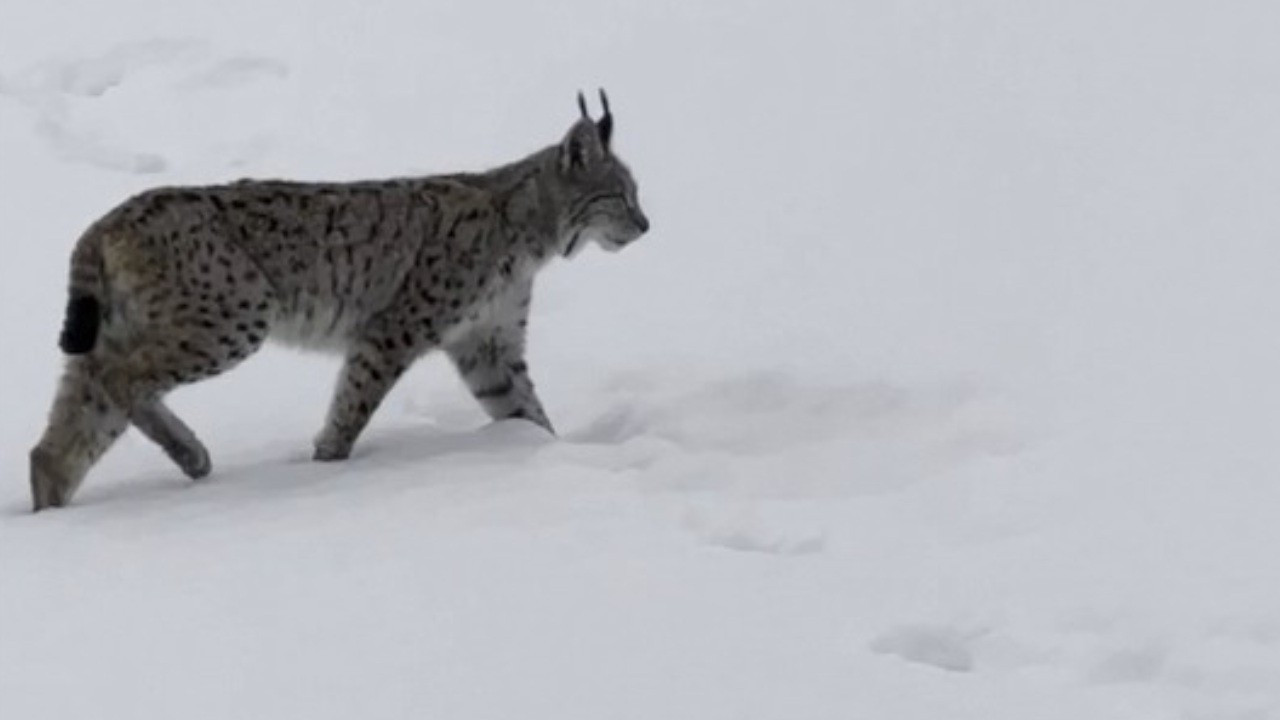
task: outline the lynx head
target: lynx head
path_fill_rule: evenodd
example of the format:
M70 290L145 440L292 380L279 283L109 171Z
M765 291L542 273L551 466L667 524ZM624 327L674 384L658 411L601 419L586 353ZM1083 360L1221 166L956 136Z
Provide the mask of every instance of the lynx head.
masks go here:
M599 96L605 113L598 121L593 121L588 113L584 97L579 93L578 100L581 117L572 127L557 148L555 156L556 192L559 202L559 234L561 250L566 257L573 255L591 240L607 250L616 252L648 231L649 223L638 202L636 184L625 164L612 153L610 143L613 127L613 119L605 93L602 89Z

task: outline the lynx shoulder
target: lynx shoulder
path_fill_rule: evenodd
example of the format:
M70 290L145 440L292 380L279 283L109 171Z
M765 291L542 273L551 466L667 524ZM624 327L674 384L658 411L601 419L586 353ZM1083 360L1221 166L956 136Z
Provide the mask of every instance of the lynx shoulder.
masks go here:
M604 115L595 122L579 94L580 116L560 142L489 172L345 183L314 183L248 180L217 186L156 188L129 199L90 226L72 253L69 297L60 345L68 357L46 430L29 457L34 509L67 504L92 466L130 424L159 445L188 477L200 478L212 470L208 453L195 435L162 401L172 388L225 372L257 351L268 340L343 353L345 360L327 418L314 446L316 460L344 460L382 399L413 361L436 348L445 351L491 418L523 418L552 430L523 359L527 319L535 273L555 256L572 256L590 241L615 252L648 230L630 171L611 150L613 119L603 92Z

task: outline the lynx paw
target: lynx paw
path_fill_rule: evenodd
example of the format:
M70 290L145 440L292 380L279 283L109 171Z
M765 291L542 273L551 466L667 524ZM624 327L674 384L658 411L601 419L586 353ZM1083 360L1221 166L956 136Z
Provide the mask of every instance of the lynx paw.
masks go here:
M49 507L60 507L66 504L70 494L69 481L60 470L50 454L37 447L30 455L30 481L33 503L33 513Z
M212 469L210 457L206 449L201 445L190 447L183 447L170 453L171 457L184 473L192 480L199 480L209 475Z
M350 454L350 446L338 443L324 442L317 442L313 455L313 461L330 462L346 460Z

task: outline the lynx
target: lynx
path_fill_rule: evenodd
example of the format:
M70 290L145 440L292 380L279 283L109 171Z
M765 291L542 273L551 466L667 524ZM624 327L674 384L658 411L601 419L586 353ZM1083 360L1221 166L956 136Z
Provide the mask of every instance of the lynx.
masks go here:
M34 510L67 504L92 466L130 424L160 446L188 477L201 479L212 470L209 454L193 432L162 401L175 387L224 373L257 351L268 340L344 353L345 360L324 426L314 443L316 461L344 460L385 395L413 361L435 348L445 351L482 407L493 419L522 418L554 432L534 389L523 354L534 274L552 258L573 256L588 242L616 252L649 230L630 171L610 150L613 120L605 93L601 90L602 117L593 121L579 92L580 117L559 143L489 172L344 183L311 183L247 180L218 186L157 188L131 198L94 223L79 240L71 256L70 295L59 345L68 356L46 430L29 457Z

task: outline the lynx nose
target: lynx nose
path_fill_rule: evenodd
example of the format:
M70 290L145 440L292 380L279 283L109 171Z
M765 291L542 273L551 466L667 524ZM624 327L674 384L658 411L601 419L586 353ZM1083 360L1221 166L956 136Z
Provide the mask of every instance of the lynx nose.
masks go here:
M648 220L644 213L637 208L633 208L631 211L631 220L640 231L641 233L648 232L650 225Z

